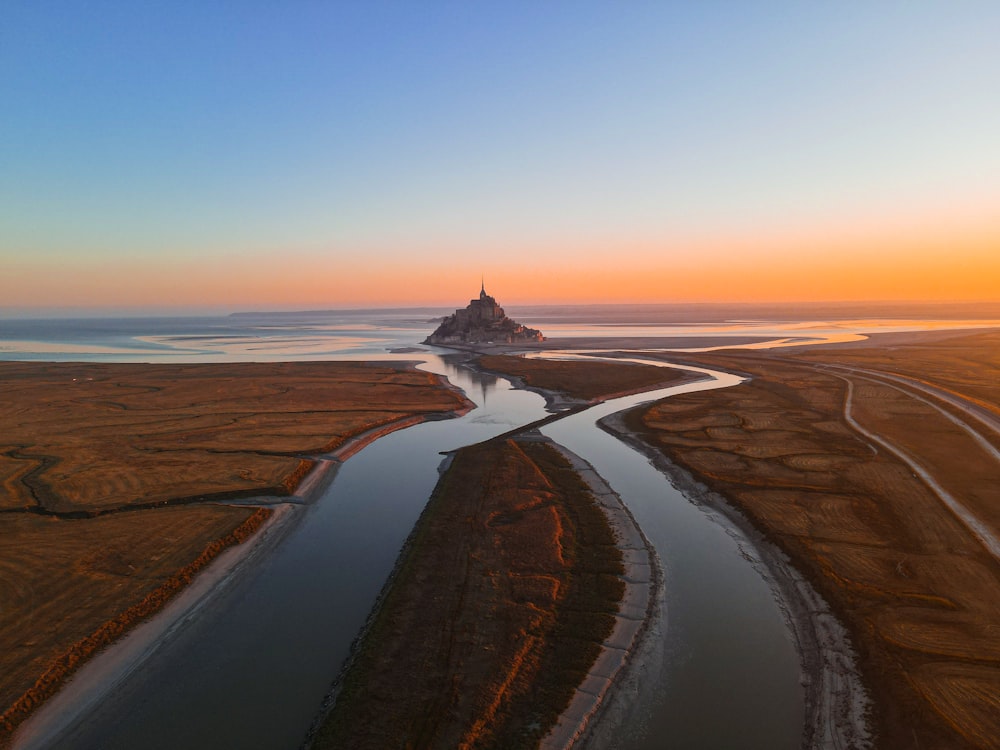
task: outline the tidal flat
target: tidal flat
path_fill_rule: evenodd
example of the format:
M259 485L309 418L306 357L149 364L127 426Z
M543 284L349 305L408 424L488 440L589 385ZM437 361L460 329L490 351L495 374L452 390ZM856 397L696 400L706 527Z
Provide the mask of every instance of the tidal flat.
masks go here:
M1000 365L998 333L939 333L871 340L862 346L805 349L790 353L737 351L684 355L684 360L750 375L747 383L710 394L691 393L662 401L630 414L628 427L705 486L725 497L780 549L821 594L848 629L873 706L871 721L876 747L1000 748L1000 635L1000 582L995 540L1000 532L1000 415L996 377Z
M436 376L401 366L346 362L235 364L0 363L6 396L0 410L4 444L0 456L0 530L5 542L0 558L5 604L0 620L0 700L5 738L93 654L163 606L225 548L245 542L271 516L271 509L240 506L244 498L277 505L286 501L314 465L314 455L346 447L353 436L467 409L466 399Z
M724 390L675 396L645 409L649 424L633 413L627 417L628 430L703 487L708 487L745 516L766 542L783 551L850 630L861 672L874 704L871 721L877 746L893 740L906 744L907 732L929 747L991 747L996 703L996 662L980 624L995 620L996 591L976 586L996 580L996 561L989 558L989 537L996 534L994 458L997 446L990 420L996 418L997 334L941 332L889 334L854 344L765 352L736 349L713 353L643 352L642 356L707 366L751 376L750 383ZM54 504L31 511L36 521L54 510L81 524L168 511L252 512L232 505L254 490L245 486L183 496L176 507L145 507L140 501L128 512L102 500L90 508ZM34 482L55 464L14 444L5 449L7 485L22 475ZM535 368L519 375L526 384L546 370L559 376L564 394L574 390L565 373L579 372L578 401L590 401L583 361L538 366L516 358L511 366ZM285 504L288 489L257 477L273 493L263 502ZM971 526L942 501L940 489L959 502L975 523ZM854 488L833 487L826 501L810 504L831 488L821 485L832 477ZM0 516L26 512L25 494ZM609 365L634 379L639 365ZM308 454L290 451L279 458L300 460ZM252 418L231 420L232 426L253 426ZM102 400L123 405L111 390ZM902 529L885 536L885 527L899 523ZM213 398L225 397L227 386L220 384ZM364 393L363 405L383 404ZM389 430L408 421L381 423ZM314 405L319 391L305 400ZM219 454L234 452L227 444Z

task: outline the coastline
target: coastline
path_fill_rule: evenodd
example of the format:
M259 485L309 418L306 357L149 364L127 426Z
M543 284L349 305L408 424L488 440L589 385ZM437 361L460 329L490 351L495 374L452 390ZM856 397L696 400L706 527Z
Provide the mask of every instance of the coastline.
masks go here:
M42 702L14 729L8 741L11 750L27 750L45 747L67 729L85 720L87 711L141 666L142 662L189 622L218 593L261 562L262 558L290 532L301 515L294 504L285 503L273 507L270 517L246 541L225 549L200 570L196 576L159 609L133 624L129 629L70 673L57 691Z
M796 568L788 557L751 524L749 520L722 495L711 490L646 442L626 423L630 410L604 417L597 423L600 427L645 455L690 502L714 513L717 521L738 539L742 550L770 587L792 633L800 658L802 683L805 689L805 718L802 747L811 750L832 747L870 747L871 737L866 718L870 709L870 701L861 678L849 632L838 620L828 604Z
M443 377L435 375L448 390L461 394L462 406L449 411L410 415L345 436L335 450L302 459L308 470L295 472L286 486L288 494L236 498L216 503L256 509L250 518L263 517L263 521L242 538L217 550L178 586L171 579L169 596L159 597L157 605L130 620L110 641L80 658L74 658L55 689L39 697L32 697L27 708L0 740L0 746L20 750L43 747L65 730L85 720L87 711L140 667L143 661L183 628L219 594L242 577L252 574L274 548L290 533L302 516L302 507L316 501L334 478L340 465L379 438L401 429L425 422L460 417L476 406ZM108 622L85 640L91 640L106 627L118 622L120 617ZM407 362L408 369L416 369L412 362Z

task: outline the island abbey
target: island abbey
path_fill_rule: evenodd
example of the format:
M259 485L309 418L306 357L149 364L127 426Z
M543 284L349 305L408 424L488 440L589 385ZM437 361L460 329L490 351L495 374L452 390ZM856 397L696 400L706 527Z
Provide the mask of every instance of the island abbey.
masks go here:
M471 300L468 306L445 318L440 325L424 342L428 344L499 343L514 343L544 341L544 337L540 331L526 327L510 319L492 296L487 295L483 284L478 298Z

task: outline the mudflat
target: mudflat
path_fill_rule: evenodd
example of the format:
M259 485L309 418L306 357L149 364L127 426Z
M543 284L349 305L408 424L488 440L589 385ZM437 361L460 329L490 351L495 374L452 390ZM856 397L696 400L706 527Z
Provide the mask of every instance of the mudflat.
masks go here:
M466 400L433 375L406 368L360 363L307 363L160 365L0 362L2 445L0 449L0 538L0 590L5 605L0 613L0 742L81 663L141 619L155 612L223 549L248 539L272 511L221 503L241 497L290 494L312 465L309 455L334 449L369 429L466 408Z
M859 665L873 702L876 747L996 748L1000 746L1000 568L997 555L1000 527L1000 386L1000 336L995 332L942 336L939 332L923 341L911 336L905 344L834 347L766 353L732 350L708 354L684 354L684 361L745 373L753 379L735 388L676 396L630 414L629 427L704 485L726 497L791 558L847 625L859 654Z
M357 433L415 415L449 411L463 406L464 400L430 373L365 363L335 362L210 364L109 364L0 362L0 375L5 397L0 406L0 477L4 490L0 503L1 510L30 509L40 512L95 514L105 510L193 498L287 494L310 466L304 455L331 451Z
M548 443L495 440L458 450L414 530L390 584L338 688L332 711L315 736L313 747L534 748L566 708L612 631L624 589L622 555L607 519L588 487L563 456Z

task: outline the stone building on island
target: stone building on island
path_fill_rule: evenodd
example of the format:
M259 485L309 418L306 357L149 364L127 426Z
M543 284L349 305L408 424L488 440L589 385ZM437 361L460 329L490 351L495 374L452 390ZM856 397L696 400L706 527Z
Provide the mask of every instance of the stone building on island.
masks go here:
M545 341L544 337L540 331L526 327L508 318L494 298L486 293L483 284L479 297L471 300L466 308L456 310L454 314L445 318L438 327L423 343L430 344L510 343Z

